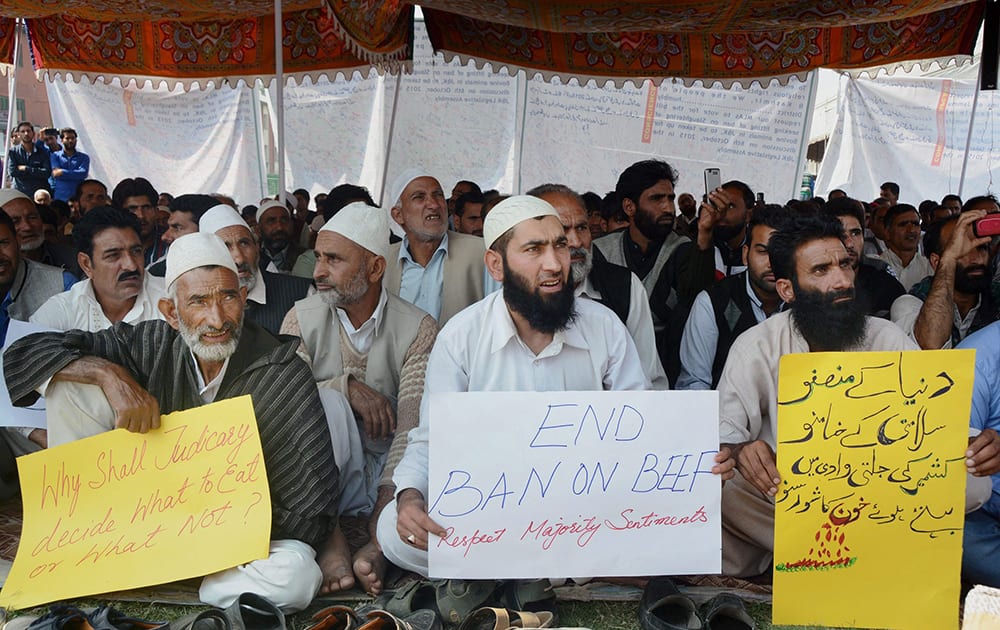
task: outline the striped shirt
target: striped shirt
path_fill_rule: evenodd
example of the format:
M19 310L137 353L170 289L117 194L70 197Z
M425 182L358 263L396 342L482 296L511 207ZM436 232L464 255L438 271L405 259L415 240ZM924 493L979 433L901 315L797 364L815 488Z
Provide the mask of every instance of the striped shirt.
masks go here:
M319 548L335 526L338 474L327 424L312 374L306 363L296 355L298 340L281 342L248 319L244 324L236 352L232 355L216 400L251 395L260 435L272 502L272 539L297 539ZM44 333L27 336L11 346L4 354L4 373L14 405L29 405L37 396L35 388L80 356L97 356L123 366L159 403L162 414L201 406L195 362L181 336L165 321L157 320L131 325L123 323L96 333L75 330L64 333Z

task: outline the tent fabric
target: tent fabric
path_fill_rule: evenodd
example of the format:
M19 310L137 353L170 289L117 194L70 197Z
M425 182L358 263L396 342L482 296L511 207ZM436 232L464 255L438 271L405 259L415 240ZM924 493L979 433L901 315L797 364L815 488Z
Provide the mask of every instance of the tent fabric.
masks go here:
M986 0L877 0L869 2L794 0L674 0L668 6L658 0L634 0L630 2L558 0L422 0L431 44L448 59L457 57L512 70L521 69L559 78L634 80L680 77L729 82L803 75L816 67L851 69L971 55ZM221 78L253 80L274 73L272 0L5 0L0 8L0 59L10 62L14 29L4 25L13 17L26 18L36 68L50 76L161 77L186 83ZM394 72L412 60L413 5L401 0L283 0L283 64L290 77L345 74L374 66Z

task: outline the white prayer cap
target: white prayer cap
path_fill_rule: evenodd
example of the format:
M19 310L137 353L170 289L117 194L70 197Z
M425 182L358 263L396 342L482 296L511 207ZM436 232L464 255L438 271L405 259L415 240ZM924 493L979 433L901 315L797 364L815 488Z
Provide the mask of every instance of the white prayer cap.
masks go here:
M213 266L225 267L238 275L234 261L223 241L213 233L201 232L196 232L181 236L171 243L166 258L165 284L168 290L180 276L187 272L200 267Z
M199 231L204 233L215 234L220 230L229 227L236 226L240 226L250 230L249 226L239 213L229 205L221 204L211 208L203 214L199 222Z
M23 193L14 188L4 188L0 190L0 207L4 206L11 201L18 199L23 199L34 204L33 200Z
M547 202L537 197L524 195L512 196L502 201L492 208L487 215L483 227L485 247L488 249L494 242L508 230L525 220L543 216L553 216L559 219L559 215L553 206Z
M390 228L395 235L401 238L405 237L405 232L400 224L395 221L391 216L391 209L398 204L405 188L414 180L421 177L432 177L426 170L412 167L405 170L393 180L391 187L386 190L390 197L382 199L382 206L384 207L389 220L389 224Z
M340 209L319 231L330 231L341 235L378 256L387 257L389 245L389 234L388 219L386 213L380 208L370 206L363 202L353 202Z
M256 220L260 222L262 215L268 210L272 208L281 208L291 217L291 213L285 204L279 201L271 199L268 199L261 202L256 213Z

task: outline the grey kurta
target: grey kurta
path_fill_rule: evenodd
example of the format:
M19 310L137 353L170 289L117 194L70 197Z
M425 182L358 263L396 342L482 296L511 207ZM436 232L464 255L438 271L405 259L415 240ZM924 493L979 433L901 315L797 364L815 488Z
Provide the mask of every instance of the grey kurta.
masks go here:
M335 523L338 474L324 413L310 369L296 354L298 341L280 341L252 322L245 321L238 348L231 358L216 401L250 394L259 429L272 501L272 539L297 539L316 547L324 543ZM98 356L123 366L159 403L162 414L204 405L198 391L194 360L180 335L166 321L146 321L134 326L122 323L94 334L77 330L64 333L31 334L11 346L4 354L4 373L14 404L26 405L38 396L33 390L69 363L82 356Z

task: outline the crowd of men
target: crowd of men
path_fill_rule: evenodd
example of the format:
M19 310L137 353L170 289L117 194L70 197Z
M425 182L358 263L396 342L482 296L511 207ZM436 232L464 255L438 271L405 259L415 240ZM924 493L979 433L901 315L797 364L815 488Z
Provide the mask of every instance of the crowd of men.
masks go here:
M241 208L221 194L161 194L143 177L122 179L112 189L88 176L72 129L61 130L59 151L35 145L32 125L24 124L8 158L16 188L0 190L0 339L13 318L61 331L35 334L6 345L3 370L12 401L20 406L46 396L48 430L7 428L2 446L16 456L117 428L143 432L157 428L161 414L250 393L259 425L274 513L269 558L205 577L200 591L204 602L226 607L242 592L256 592L289 611L303 609L315 595L359 586L372 594L383 591L388 562L426 576L428 545L445 530L427 515L429 438L427 392L583 390L718 389L721 443L713 471L723 479L723 570L729 576L756 576L773 563L774 502L780 480L775 463L778 360L790 352L977 348L975 389L966 464L969 477L963 573L971 581L1000 586L1000 284L994 238L977 235L977 224L1000 209L992 195L908 205L890 181L871 204L832 190L830 198L765 206L746 182L730 181L701 197L676 193L677 173L663 160L638 161L621 171L615 190L602 197L550 182L511 197L460 180L447 197L440 181L423 170L407 170L390 187L381 209L362 187L344 184L313 200L304 189ZM49 188L70 207L65 225L46 234L34 192ZM342 515L363 518L372 540L353 554L338 521Z

